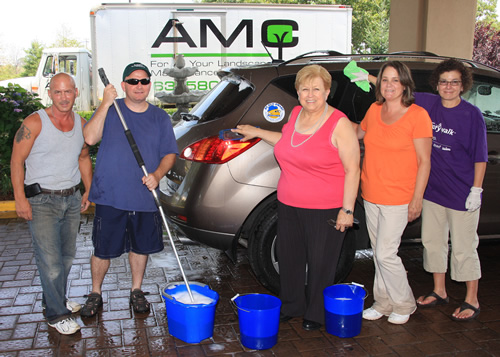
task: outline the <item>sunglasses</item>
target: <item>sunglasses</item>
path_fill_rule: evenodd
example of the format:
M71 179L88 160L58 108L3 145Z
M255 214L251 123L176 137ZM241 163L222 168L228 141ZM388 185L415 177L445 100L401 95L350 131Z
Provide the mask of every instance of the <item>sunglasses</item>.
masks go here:
M148 78L141 79L137 79L131 78L133 79L128 79L123 82L125 82L131 85L138 85L140 82L142 85L146 85L150 84L150 79Z

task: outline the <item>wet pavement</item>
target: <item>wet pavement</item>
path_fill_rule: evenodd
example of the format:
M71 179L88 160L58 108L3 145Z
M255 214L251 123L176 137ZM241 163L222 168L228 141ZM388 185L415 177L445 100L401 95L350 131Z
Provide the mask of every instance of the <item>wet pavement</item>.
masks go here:
M229 300L238 293L268 293L255 279L242 248L237 264L233 264L224 253L203 246L176 244L188 280L207 284L220 295L216 310L213 337L196 344L189 344L169 335L165 305L160 292L170 282L183 281L167 236L165 240L166 249L161 253L150 256L142 290L150 292L151 314L134 314L129 305L130 269L126 256L113 260L103 286L104 308L94 318L82 318L76 313L75 318L82 327L81 332L68 336L60 335L44 321L41 304L41 288L27 225L23 220L3 218L0 222L0 356L273 356L433 356L500 356L500 243L482 241L479 250L483 272L479 293L481 312L477 320L469 322L454 322L449 316L461 302L465 293L465 285L447 281L450 303L436 308L419 308L405 325L392 325L384 318L377 321L363 321L361 333L353 338L341 338L328 334L325 329L309 332L302 329L302 319L296 318L280 325L278 342L272 349L257 351L246 348L240 343L238 317ZM90 268L92 216L83 216L77 243L77 253L69 279L69 299L84 303L83 295L89 293L91 286ZM422 249L419 244L403 246L400 253L408 272L410 283L416 296L432 290L432 277L422 270ZM373 279L373 263L368 250L359 253L352 272L346 281L364 284L370 293ZM369 307L373 301L369 295L364 306Z

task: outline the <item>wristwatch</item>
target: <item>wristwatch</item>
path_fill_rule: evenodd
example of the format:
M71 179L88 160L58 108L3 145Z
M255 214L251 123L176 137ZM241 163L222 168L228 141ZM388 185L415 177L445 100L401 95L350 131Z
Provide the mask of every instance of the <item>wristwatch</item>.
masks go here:
M353 215L353 211L348 209L346 209L343 207L340 209L345 213L349 215Z

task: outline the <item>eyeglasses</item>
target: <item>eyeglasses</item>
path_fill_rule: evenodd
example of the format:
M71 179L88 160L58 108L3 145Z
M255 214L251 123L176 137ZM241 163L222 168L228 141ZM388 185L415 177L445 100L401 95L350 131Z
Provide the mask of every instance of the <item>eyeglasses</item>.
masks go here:
M454 87L459 86L462 82L463 81L457 80L448 81L444 80L439 80L438 83L441 86L446 86L450 85Z
M138 85L140 82L142 85L146 85L150 84L150 80L149 78L139 79L131 78L133 79L128 79L123 82L125 82L131 85Z

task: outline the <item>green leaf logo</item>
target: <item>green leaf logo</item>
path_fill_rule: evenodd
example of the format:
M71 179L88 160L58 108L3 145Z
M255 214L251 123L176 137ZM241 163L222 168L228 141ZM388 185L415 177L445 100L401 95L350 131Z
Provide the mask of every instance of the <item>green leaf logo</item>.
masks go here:
M278 44L291 43L293 40L293 27L289 25L272 25L267 28L267 42L272 43Z

